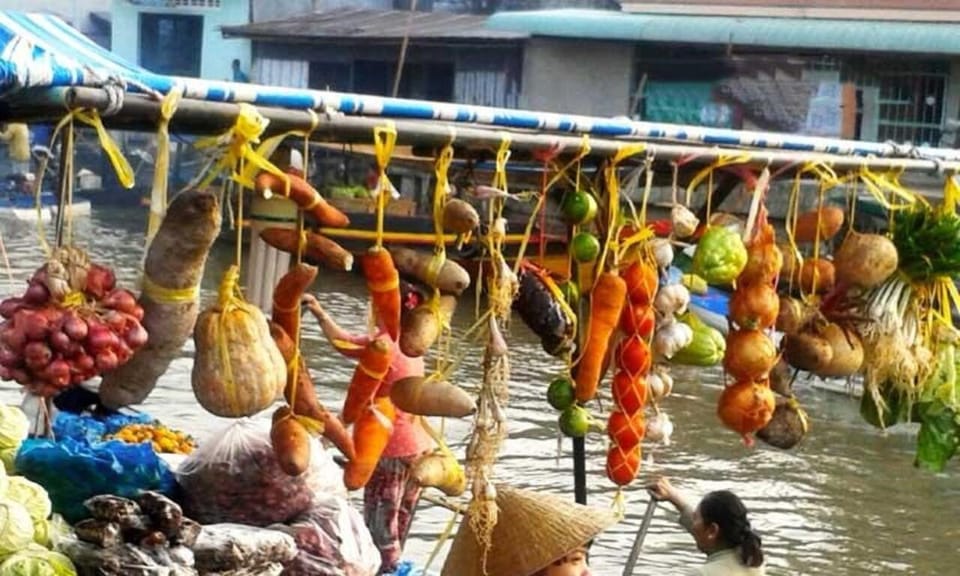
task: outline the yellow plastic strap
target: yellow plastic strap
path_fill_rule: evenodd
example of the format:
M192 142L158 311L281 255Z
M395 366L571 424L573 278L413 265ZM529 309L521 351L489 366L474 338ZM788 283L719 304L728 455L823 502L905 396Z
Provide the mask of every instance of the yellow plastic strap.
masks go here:
M438 252L435 252L429 262L424 279L427 285L436 289L439 275L446 261L445 249Z
M957 181L957 173L955 172L947 177L944 187L944 196L941 208L942 211L949 214L955 214L957 202L960 197L960 185Z
M372 292L386 292L394 290L399 287L399 278L395 278L384 282L376 283L368 283L368 289Z
M375 155L379 173L377 196L377 226L376 247L382 247L383 241L384 219L387 201L391 193L391 185L387 177L386 171L395 148L397 137L395 125L391 120L384 126L375 127L373 131L375 151Z
M367 376L375 380L380 381L384 378L389 371L389 367L381 372L375 372L366 367L362 364L358 364L358 368Z
M232 369L232 364L227 335L228 329L227 324L235 311L243 308L235 303L239 298L237 283L239 279L239 269L235 266L231 266L225 274L219 289L219 301L220 311L219 324L217 332L217 343L219 351L220 366L224 376L223 381L227 398L232 410L236 412L239 406L238 392Z
M62 306L66 308L76 308L82 306L85 302L85 297L83 293L79 291L71 291L65 295L62 302Z
M176 111L182 95L182 90L179 86L173 88L163 99L161 104L157 135L157 153L152 186L146 243L148 247L158 230L166 212L170 150L169 124Z
M105 128L96 109L89 110L76 110L72 112L76 119L92 127L96 130L101 147L107 155L117 175L119 183L126 189L134 188L135 178L133 169Z
M255 150L252 145L260 143L259 139L269 123L254 106L242 102L239 106L240 111L234 125L222 135L200 139L194 144L197 149L214 148L223 148L222 156L200 183L199 188L208 187L220 174L229 173L232 180L247 188L254 188L253 176L260 171L267 171L287 180L286 175L262 154L259 149ZM238 170L237 167L241 160L249 163Z
M594 275L598 275L603 272L608 254L613 249L616 258L617 243L619 234L620 190L619 177L617 171L618 165L622 160L646 151L646 144L639 143L625 146L619 149L612 159L604 169L604 176L607 189L608 217L607 238Z
M716 169L735 164L744 164L750 162L753 158L749 153L731 154L720 153L715 162L703 169L692 178L687 187L687 192L688 204L693 192L702 182L713 174ZM707 190L708 198L712 195L712 190Z
M155 282L144 272L141 282L141 287L142 293L157 303L166 304L178 304L191 302L199 298L200 292L200 286L198 285L186 288L174 289L168 288L161 286Z
M335 338L330 340L334 347L340 350L353 351L358 351L363 349L365 347L348 340L338 339Z
M500 132L501 141L496 155L495 172L492 187L508 192L506 166L511 154L510 147L512 140L510 134L506 132Z

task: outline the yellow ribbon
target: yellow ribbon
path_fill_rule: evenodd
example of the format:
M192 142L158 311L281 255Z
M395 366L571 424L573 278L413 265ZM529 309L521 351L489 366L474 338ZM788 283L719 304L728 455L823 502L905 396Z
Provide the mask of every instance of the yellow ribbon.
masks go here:
M607 237L602 253L595 271L595 277L603 272L608 253L612 250L618 259L617 251L619 231L620 197L620 188L619 177L617 172L619 163L630 157L644 152L647 148L645 143L636 143L620 148L604 169L604 178L607 190L608 213L607 218L608 222Z
M748 153L732 154L720 153L715 162L698 172L689 183L686 190L687 198L691 198L693 191L706 179L711 176L718 169L722 167L737 164L745 164L751 161L753 157ZM708 190L708 199L712 194L712 190Z
M191 302L199 298L200 292L200 285L190 286L192 287L174 289L161 286L155 282L144 272L141 282L141 293L158 303L165 304L179 304Z
M373 130L375 153L379 174L377 194L377 226L376 247L382 247L383 243L384 219L387 202L391 193L392 187L385 172L393 154L397 138L397 132L393 121L388 121L386 125L377 127Z
M85 302L85 297L82 291L70 291L63 297L62 306L66 308L76 308L82 306Z
M96 130L101 147L107 155L117 175L119 183L126 189L134 188L135 178L133 169L105 128L96 109L77 109L67 115L73 117ZM64 125L66 119L59 124Z
M271 172L289 183L287 176L261 153L260 148L254 149L253 145L260 143L260 138L270 121L263 117L255 107L242 102L239 106L239 113L234 125L222 135L200 139L194 144L197 149L222 148L222 156L201 181L198 187L203 188L208 186L219 176L224 173L229 173L231 179L244 187L253 189L254 185L253 176L261 170ZM241 161L249 164L237 168ZM280 142L271 139L271 144Z
M957 203L960 198L960 185L957 181L957 173L953 173L946 179L944 187L944 197L941 206L941 210L943 213L952 214L956 213L956 207Z
M163 99L161 104L157 135L157 153L152 188L146 242L148 248L158 230L166 212L170 150L169 124L176 111L182 96L182 88L178 86L173 88Z

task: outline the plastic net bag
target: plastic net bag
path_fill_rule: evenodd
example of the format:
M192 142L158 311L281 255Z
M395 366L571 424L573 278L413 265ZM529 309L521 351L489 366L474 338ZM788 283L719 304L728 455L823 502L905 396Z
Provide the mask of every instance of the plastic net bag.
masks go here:
M285 522L310 508L316 495L332 484L328 474L339 472L325 466L322 449L316 440L311 441L312 455L310 467L304 474L294 477L287 475L278 465L270 440L269 424L240 419L206 441L182 463L177 472L177 477L182 490L184 507L187 515L204 524L235 523L262 526Z
M89 513L82 503L93 496L111 494L134 499L142 490L155 490L170 496L176 485L173 475L166 463L158 457L149 444L132 444L116 441L93 444L68 438L58 442L44 439L29 439L24 442L16 457L15 466L19 473L46 489L55 511L72 524L88 517Z
M284 526L272 526L293 536L300 552L297 558L284 572L285 576L300 576L312 574L327 574L341 576L376 576L381 565L381 555L375 544L362 516L345 498L329 496L319 498L311 508Z

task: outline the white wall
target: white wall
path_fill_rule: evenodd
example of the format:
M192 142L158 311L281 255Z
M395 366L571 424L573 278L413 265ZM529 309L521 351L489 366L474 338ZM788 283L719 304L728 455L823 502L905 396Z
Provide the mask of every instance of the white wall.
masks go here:
M59 16L83 32L87 32L89 28L89 13L98 11L109 12L111 5L111 0L0 0L0 10L15 10L20 11L50 13Z
M581 41L535 38L529 41L524 55L522 89L520 107L529 109L610 117L627 114L630 97L634 48L631 44L596 41Z

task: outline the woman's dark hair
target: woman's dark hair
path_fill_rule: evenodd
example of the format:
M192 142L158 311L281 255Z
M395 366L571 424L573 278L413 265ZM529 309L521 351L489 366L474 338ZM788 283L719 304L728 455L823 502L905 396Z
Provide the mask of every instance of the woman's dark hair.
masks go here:
M709 493L701 501L699 505L699 511L704 524L716 524L719 529L719 536L728 546L739 548L741 561L745 566L758 567L763 564L763 555L760 537L753 531L747 516L747 510L740 498L730 491L723 490Z

